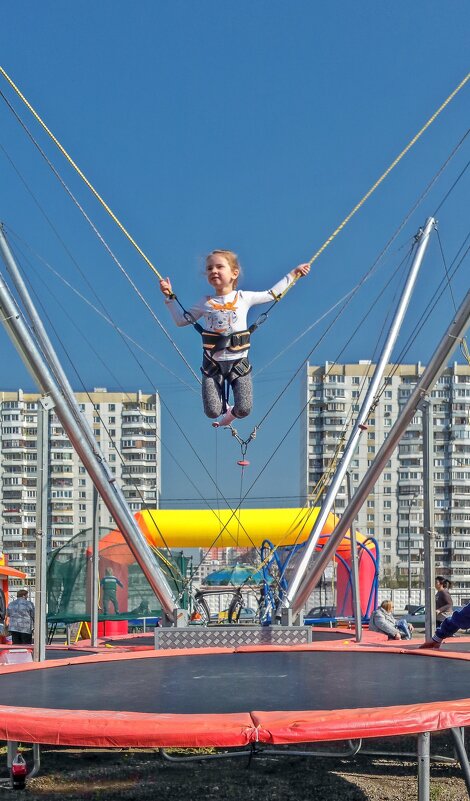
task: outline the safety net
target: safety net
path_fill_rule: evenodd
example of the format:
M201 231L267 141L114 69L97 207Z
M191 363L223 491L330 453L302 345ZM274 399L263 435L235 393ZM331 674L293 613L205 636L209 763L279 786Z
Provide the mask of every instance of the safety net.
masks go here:
M115 619L128 619L133 617L161 615L161 607L145 576L120 532L101 528L99 534L99 577L100 581L99 614ZM84 619L91 615L93 556L93 529L86 529L79 532L61 547L54 550L49 555L47 573L47 606L49 618ZM183 594L179 606L187 607L187 595L184 591L189 559L181 552L173 552L169 555L156 553L157 560L176 596Z

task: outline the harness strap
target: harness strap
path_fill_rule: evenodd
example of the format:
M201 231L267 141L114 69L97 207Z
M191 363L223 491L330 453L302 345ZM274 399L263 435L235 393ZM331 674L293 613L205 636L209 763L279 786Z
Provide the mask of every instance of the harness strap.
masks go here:
M213 360L209 354L204 353L203 363L201 367L201 372L208 377L212 378L220 375L224 383L231 385L239 378L249 374L253 368L249 361L246 357L240 359L234 360L228 373L224 374L222 373L219 362L214 359Z
M205 330L196 323L195 327L202 336L203 349L209 351L227 350L234 353L242 350L246 350L250 348L250 338L251 332L248 330L233 333L229 335L225 335L215 332Z

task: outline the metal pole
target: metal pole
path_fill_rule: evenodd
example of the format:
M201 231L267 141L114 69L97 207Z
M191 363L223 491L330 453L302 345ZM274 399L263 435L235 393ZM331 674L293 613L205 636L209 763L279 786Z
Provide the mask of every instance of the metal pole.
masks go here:
M0 223L0 249L5 265L30 320L33 333L36 340L40 345L48 365L69 404L72 413L82 428L91 446L99 451L99 447L95 440L92 429L85 415L81 413L76 401L72 388L64 371L36 309L5 237L3 229ZM111 475L110 469L103 459L103 469ZM99 457L103 458L101 452Z
M412 496L408 502L408 530L407 553L407 582L408 590L407 594L408 598L408 608L411 603L411 592L412 588L411 575L411 530L410 532L411 524L411 511L414 503L416 499L416 496Z
M418 801L429 801L430 797L430 732L423 732L418 734Z
M462 769L463 775L467 790L468 796L470 799L470 767L464 741L464 735L465 729L452 728L451 731L454 741L455 749Z
M430 399L422 404L423 438L423 504L424 508L423 521L424 555L425 620L425 632L426 640L431 640L436 625L435 590L435 540L434 517L434 484L433 467L434 443L433 420L432 400Z
M98 615L99 593L99 542L100 538L99 529L99 497L96 487L93 488L93 529L92 547L91 570L92 575L91 580L91 645L95 648L98 644Z
M76 418L55 379L44 361L43 357L25 324L19 309L4 280L0 275L0 311L3 324L23 360L43 393L50 395L55 405L55 411L72 443L116 523L126 540L135 558L160 602L164 611L169 619L173 620L177 603L169 583L160 568L143 534L130 511L111 473L103 470L103 459L99 452L97 443L93 446Z
M307 571L318 541L350 462L353 457L362 433L367 429L367 420L386 367L399 333L429 240L431 230L435 223L434 218L428 218L425 225L424 230L419 231L416 238L417 248L394 318L366 394L350 437L321 507L320 511L304 549L302 557L295 573L289 582L289 586L285 598L281 600L276 616L279 620L281 615L280 610L283 606L289 607L292 603Z
M36 553L35 558L36 566L35 607L34 638L33 657L34 661L44 661L46 652L47 627L46 594L49 510L48 506L49 502L48 494L49 480L49 410L40 402L38 406L37 421L37 499L36 522Z
M295 612L300 611L307 600L313 588L318 582L325 567L332 558L341 540L346 534L388 461L425 396L430 392L445 365L467 328L470 316L470 292L468 292L456 313L453 320L442 338L429 363L385 441L380 449L333 533L305 577L292 605Z
M362 638L362 613L360 597L360 589L358 565L356 526L356 521L354 520L351 526L350 531L351 563L351 579L353 603L353 612L355 624L356 642L361 642ZM348 504L350 503L352 496L351 474L348 470L346 475L347 481Z

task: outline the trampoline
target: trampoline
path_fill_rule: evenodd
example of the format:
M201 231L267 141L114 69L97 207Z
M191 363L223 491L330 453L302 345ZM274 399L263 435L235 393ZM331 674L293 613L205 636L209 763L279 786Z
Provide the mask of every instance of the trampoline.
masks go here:
M240 747L256 742L273 744L351 739L435 731L470 725L470 700L467 696L470 676L470 655L463 654L347 646L344 650L322 643L313 646L167 651L87 656L0 668L0 739L67 745L111 747L199 747L203 746Z

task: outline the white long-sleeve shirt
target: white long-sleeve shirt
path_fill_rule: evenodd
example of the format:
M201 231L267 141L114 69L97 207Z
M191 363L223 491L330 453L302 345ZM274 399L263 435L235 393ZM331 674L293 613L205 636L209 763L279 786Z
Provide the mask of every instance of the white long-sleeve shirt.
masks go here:
M240 290L235 290L226 295L220 296L205 296L187 311L195 321L203 317L203 328L208 331L226 336L246 330L248 326L247 318L249 310L253 306L272 302L275 296L282 294L293 281L292 275L287 274L269 290L256 292ZM177 326L186 326L191 324L174 300L165 301ZM247 355L248 349L234 353L224 349L211 353L211 358L217 361L237 360Z

